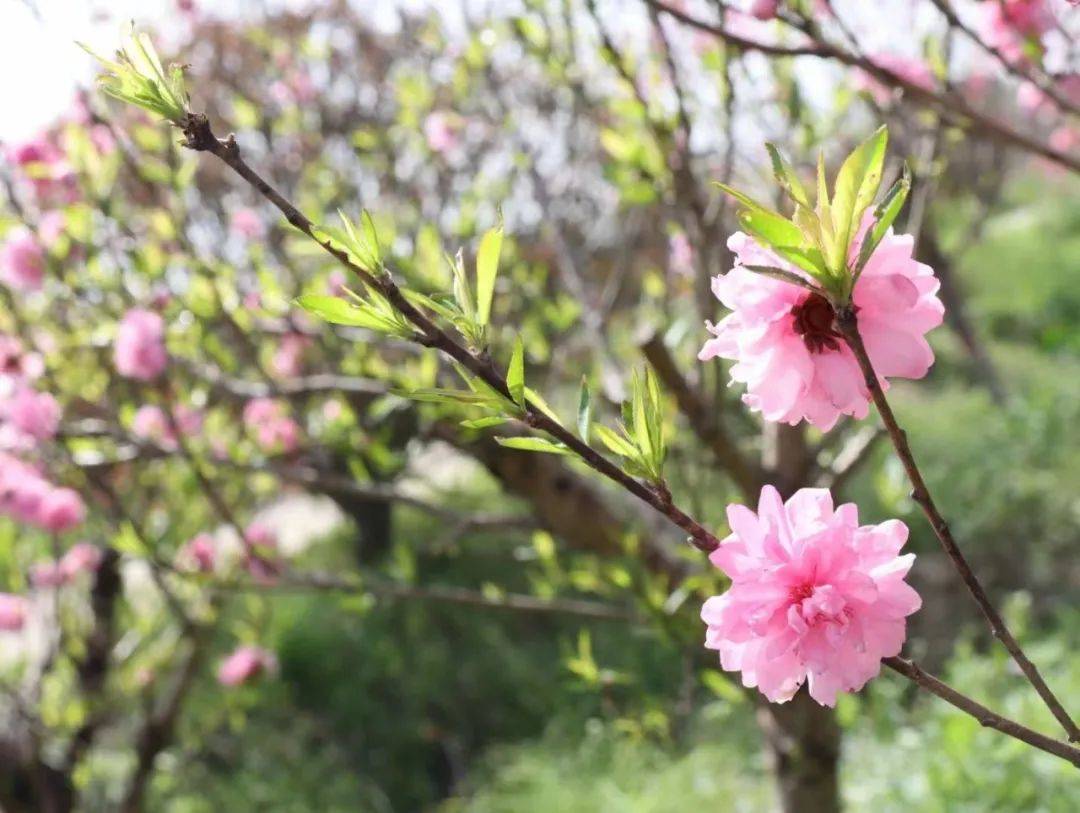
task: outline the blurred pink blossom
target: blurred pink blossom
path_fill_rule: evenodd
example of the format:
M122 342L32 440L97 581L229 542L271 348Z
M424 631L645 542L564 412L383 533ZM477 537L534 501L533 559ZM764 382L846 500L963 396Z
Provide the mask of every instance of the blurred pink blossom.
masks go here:
M234 211L230 220L230 228L233 233L249 240L260 239L265 233L265 227L260 216L255 210L248 208L241 208Z
M243 413L243 421L249 432L253 434L259 447L264 451L292 452L299 446L300 428L293 419L288 416L286 406L282 402L268 398L257 398L249 401L245 406Z
M770 20L776 17L780 5L779 0L754 0L750 7L749 14L759 20Z
M22 629L26 620L28 608L27 600L23 597L7 593L0 593L0 631L14 632Z
M39 509L39 521L42 528L53 533L63 533L79 525L84 520L86 511L82 498L77 492L69 488L54 488L45 494Z
M102 550L96 546L86 542L80 542L71 547L60 560L59 567L66 580L72 580L82 573L94 573L100 565L102 557Z
M700 614L707 625L706 647L720 651L722 669L741 672L744 687L756 687L772 702L787 702L806 681L811 695L820 705L834 706L839 692L856 692L880 672L881 659L899 654L906 635L906 617L921 608L921 598L904 580L913 563L915 554L898 555L908 536L908 527L898 520L860 527L856 505L849 503L836 508L827 489L800 489L785 504L773 486L763 487L757 513L742 505L728 505L729 535L709 559L732 580L728 591L706 601Z
M128 311L120 322L114 346L114 359L118 372L122 375L145 381L153 380L165 370L168 358L165 346L165 327L161 316L151 311L137 308Z
M213 572L216 560L216 545L212 536L206 533L200 533L187 542L180 550L177 557L179 562L200 572L205 573Z
M275 671L277 667L277 661L273 654L262 648L251 645L245 645L239 647L222 662L218 670L217 677L221 684L228 687L236 687L247 683L265 673Z
M434 111L425 118L423 125L423 132L429 148L437 154L445 154L456 148L459 143L458 131L460 124L456 117L451 114L439 111Z
M23 227L19 227L10 231L0 249L0 273L5 284L13 290L27 292L41 289L45 268L45 253L43 247L29 230Z
M51 394L37 391L25 385L15 387L10 397L0 400L0 438L8 434L9 447L32 448L36 443L53 438L58 428L61 412L59 404Z
M311 342L309 338L299 333L290 333L283 336L279 342L272 359L272 369L277 376L283 378L292 378L298 376L302 370L303 358L305 352Z
M936 87L936 80L925 60L884 52L869 56L870 61L878 67L916 87L932 92ZM854 74L854 87L858 90L864 90L870 93L879 105L885 105L891 100L893 92L892 86L882 81L872 74L860 68L856 68Z
M0 381L21 382L33 380L39 377L44 370L44 364L40 354L25 352L21 342L18 338L0 334Z
M135 413L132 424L132 431L139 438L152 441L164 449L171 451L178 447L176 434L167 414L161 407L154 405L143 405ZM184 437L191 437L201 432L204 417L201 411L185 405L181 405L172 410L178 428Z
M683 276L692 276L694 269L694 261L695 257L693 248L685 232L677 231L669 237L668 246L670 268L677 274Z

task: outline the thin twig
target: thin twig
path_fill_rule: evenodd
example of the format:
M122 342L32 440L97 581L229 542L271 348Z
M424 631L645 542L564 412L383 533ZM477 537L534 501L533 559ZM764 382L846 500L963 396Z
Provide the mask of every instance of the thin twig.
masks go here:
M449 335L409 301L387 273L375 276L353 262L347 254L317 236L314 224L247 164L241 156L239 147L232 135L222 142L213 133L205 115L190 114L185 125L186 146L194 150L210 152L225 163L279 209L290 223L312 239L369 287L379 292L419 330L416 340L426 346L435 348L452 358L508 399L513 400L504 380L490 359L472 352ZM714 535L657 491L635 479L560 424L530 404L524 408L524 422L531 427L546 433L569 448L589 466L654 508L687 533L692 544L708 553L720 544Z
M933 107L945 118L959 126L972 125L992 138L1041 156L1074 172L1080 173L1080 159L1026 135L1000 120L976 110L956 94L944 94L925 88L874 62L869 58L857 55L830 43L818 40L804 46L777 46L751 40L733 33L720 25L709 23L658 0L642 0L648 6L671 16L694 28L711 34L740 49L772 56L813 56L825 59L831 59L851 67L858 67L874 78L890 86L901 88L910 97Z
M911 497L920 506L954 567L989 624L994 636L999 639L1066 732L1071 742L1080 741L1080 730L1041 676L1036 667L1027 657L990 600L957 544L946 521L936 506L909 445L906 434L899 425L881 386L859 331L854 307L849 306L838 309L837 324L846 342L856 357L868 388L899 458L913 487Z

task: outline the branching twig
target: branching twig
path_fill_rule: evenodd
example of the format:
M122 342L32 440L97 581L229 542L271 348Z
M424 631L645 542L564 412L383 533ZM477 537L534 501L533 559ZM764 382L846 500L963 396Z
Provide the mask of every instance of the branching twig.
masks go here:
M371 288L378 291L417 328L416 341L442 351L508 399L513 400L502 376L489 359L472 352L439 327L407 299L388 274L375 276L353 262L347 254L317 237L314 224L249 166L241 156L239 147L232 136L223 141L214 136L207 117L190 113L185 126L186 146L197 151L210 152L225 163L279 209L291 224L314 240L338 261ZM546 433L569 448L589 466L657 510L688 534L692 544L704 551L714 550L720 544L713 534L655 490L625 473L622 469L540 410L528 404L524 410L524 422L531 427Z

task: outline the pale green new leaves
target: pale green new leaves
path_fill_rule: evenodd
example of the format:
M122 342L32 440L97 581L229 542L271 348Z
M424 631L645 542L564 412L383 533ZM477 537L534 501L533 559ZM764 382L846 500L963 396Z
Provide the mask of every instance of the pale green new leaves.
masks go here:
M431 296L406 290L405 295L413 302L450 321L473 348L483 349L486 343L503 236L502 224L483 234L479 245L476 262L475 295L472 282L466 270L463 254L460 250L454 257L445 257L452 273L452 297L435 295Z
M405 317L382 294L367 287L365 297L348 290L351 301L335 296L312 294L306 294L296 298L296 304L308 312L332 324L362 328L404 339L414 338L415 331Z
M663 428L664 418L663 400L657 378L651 369L647 369L644 378L635 371L631 383L630 399L622 405L622 421L617 432L603 425L597 425L593 428L603 444L612 452L623 458L623 464L627 473L659 483L662 479L663 466L667 451Z
M107 70L98 80L105 93L123 101L140 107L179 126L186 120L189 101L185 86L183 67L175 65L165 69L149 37L144 33L136 33L133 24L128 30L114 60L104 58L80 42L80 46L101 63Z
M847 301L859 273L903 206L910 184L906 168L903 176L889 191L875 212L875 222L862 244L858 258L851 258L852 246L864 214L873 203L880 187L888 138L887 128L882 126L848 155L837 174L832 195L825 174L824 157L819 155L815 201L811 202L809 191L774 145L766 144L774 175L786 195L794 203L794 213L790 219L762 205L748 196L723 184L718 185L742 205L738 218L743 229L778 255L803 271L837 302ZM807 287L815 286L795 275L773 267L752 266L752 270Z

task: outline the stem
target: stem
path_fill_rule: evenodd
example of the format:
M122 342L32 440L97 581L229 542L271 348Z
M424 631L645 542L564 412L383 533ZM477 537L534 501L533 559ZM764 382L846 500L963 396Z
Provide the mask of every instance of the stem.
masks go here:
M317 242L343 265L368 284L375 286L421 331L416 340L441 350L457 360L500 392L510 397L503 379L497 372L489 359L477 356L456 342L410 303L388 276L374 277L365 270L353 264L344 253L318 240L313 231L315 225L259 176L241 159L238 147L232 137L223 142L213 136L206 116L190 114L185 126L186 146L197 151L207 151L217 156L248 181L280 210L290 222ZM531 426L547 432L570 447L591 467L645 502L690 534L692 543L704 552L710 552L720 545L718 540L702 526L656 492L628 475L556 422L527 405L525 420ZM897 658L889 658L884 663L919 685L936 694L977 719L1007 735L1080 766L1080 749L1037 733L1015 722L999 716L908 662ZM871 369L869 377L876 381Z
M235 139L231 136L222 141L214 135L205 115L189 114L184 130L187 148L213 153L280 210L291 224L311 238L368 286L378 291L419 330L418 341L445 353L507 398L513 400L506 386L505 381L488 358L473 353L440 328L406 298L388 274L374 275L351 261L346 253L319 239L313 223L251 168L243 159ZM704 552L715 550L720 544L713 534L676 506L643 483L635 479L568 430L536 408L526 405L524 420L528 426L543 431L571 449L589 466L651 506L688 534L690 543Z
M991 728L1070 762L1080 768L1080 749L1062 741L1049 737L999 715L982 705L952 688L911 661L900 657L890 657L882 660L885 665L932 693L978 720L982 726Z
M839 309L837 313L837 326L856 358L869 390L899 458L912 485L911 497L920 506L951 562L989 624L993 635L1000 640L1067 734L1070 742L1080 741L1080 730L1023 651L994 606L958 546L946 521L936 506L909 445L905 431L899 425L881 386L858 329L855 308L849 305Z

